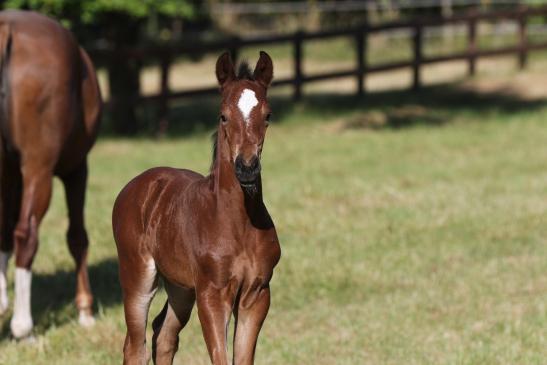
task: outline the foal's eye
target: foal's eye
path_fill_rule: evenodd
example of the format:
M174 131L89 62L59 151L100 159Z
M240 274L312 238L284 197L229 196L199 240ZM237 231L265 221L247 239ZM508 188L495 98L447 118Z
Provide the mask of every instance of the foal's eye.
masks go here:
M227 118L223 115L221 113L220 118L220 120L224 123L228 122L227 121Z
M271 113L268 113L265 118L266 125L268 125L271 119Z

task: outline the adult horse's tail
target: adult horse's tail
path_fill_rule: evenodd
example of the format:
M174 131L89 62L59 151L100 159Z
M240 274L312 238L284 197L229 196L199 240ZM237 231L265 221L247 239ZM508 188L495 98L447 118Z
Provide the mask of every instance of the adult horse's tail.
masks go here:
M10 140L9 129L9 117L10 113L9 106L10 95L9 78L9 63L11 51L12 36L10 24L2 22L0 25L0 251L11 251L11 236L12 221L17 218L11 216L14 212L12 203L17 197L9 196L8 190L10 184L17 183L14 179L19 180L17 176L11 176L14 174L19 175L17 170L15 173L11 168L12 164L8 159L9 148L8 144ZM19 190L14 185L12 188Z
M0 147L4 148L2 139L8 138L9 106L9 99L10 95L9 84L9 63L10 59L12 38L11 33L11 28L9 23L0 23L0 138Z
M0 26L0 133L1 139L6 137L8 118L8 104L9 92L8 71L11 47L11 29L10 25L6 23L2 23Z

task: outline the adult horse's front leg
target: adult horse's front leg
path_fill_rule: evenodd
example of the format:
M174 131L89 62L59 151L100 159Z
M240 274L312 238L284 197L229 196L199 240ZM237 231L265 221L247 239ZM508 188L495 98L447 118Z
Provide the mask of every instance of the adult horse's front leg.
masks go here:
M227 340L227 332L233 304L233 295L228 294L228 288L219 289L210 284L207 288L203 289L197 288L197 302L198 314L201 324L204 337L211 361L215 365L228 365Z
M31 266L38 247L38 231L39 225L47 210L51 196L52 174L50 170L41 166L23 164L22 168L23 184L23 191L20 215L14 234L15 254L16 269L15 274L15 292L14 311L10 326L13 337L22 338L29 335L33 326L31 311Z
M77 283L75 300L77 308L79 312L79 321L80 325L88 327L94 324L94 319L92 311L93 297L91 291L88 277L87 260L88 247L89 243L84 221L84 209L87 178L87 161L84 161L77 169L68 175L62 177L62 179L65 189L69 218L69 227L67 233L67 240L70 252L76 264L76 269Z
M270 289L267 287L261 289L257 292L251 292L246 294L242 294L238 305L234 311L236 319L235 325L234 346L234 365L250 365L254 363L254 358L257 340L260 330L265 319L270 305Z

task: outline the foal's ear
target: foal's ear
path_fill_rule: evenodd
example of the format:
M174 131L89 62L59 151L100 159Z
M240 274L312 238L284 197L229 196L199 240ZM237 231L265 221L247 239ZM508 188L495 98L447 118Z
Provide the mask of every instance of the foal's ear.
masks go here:
M273 65L272 60L268 54L264 51L260 51L260 57L256 65L253 76L255 80L265 87L266 89L270 84L273 78Z
M227 82L235 79L235 72L231 57L229 52L224 52L218 59L216 63L216 76L220 86L223 87L225 84Z

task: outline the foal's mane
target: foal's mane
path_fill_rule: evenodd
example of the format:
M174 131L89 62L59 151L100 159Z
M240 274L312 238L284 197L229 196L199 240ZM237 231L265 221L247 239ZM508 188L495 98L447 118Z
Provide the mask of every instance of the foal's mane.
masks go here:
M245 60L239 64L238 71L236 75L236 81L247 80L254 81L255 79L248 62ZM210 172L213 172L216 160L217 155L218 135L218 130L211 135L212 145L212 160L210 168Z
M212 161L210 167L210 172L211 174L214 170L215 165L216 161L217 152L218 144L218 130L211 134L212 146Z
M238 68L237 77L236 75L236 80L248 80L255 81L253 73L250 68L249 63L245 60L240 63L240 64Z

